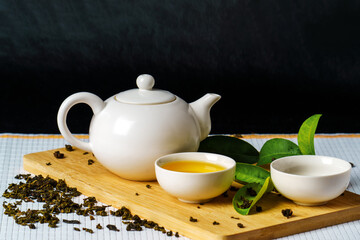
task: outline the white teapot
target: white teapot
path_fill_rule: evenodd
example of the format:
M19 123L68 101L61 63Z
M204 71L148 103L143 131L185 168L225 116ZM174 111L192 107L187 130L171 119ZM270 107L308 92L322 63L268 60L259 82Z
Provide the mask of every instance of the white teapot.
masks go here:
M75 93L64 100L60 107L57 118L59 130L67 142L86 151L91 151L102 165L112 172L123 178L140 181L156 180L154 164L156 159L164 155L178 152L197 151L200 141L206 138L210 132L211 124L209 112L211 108L221 97L216 94L207 94L196 101L189 104L180 98L167 91L152 88L155 82L153 77L147 74L143 74L138 77L136 81L138 88L125 91L115 95L104 101L94 94L86 92ZM66 123L67 114L70 108L79 103L86 103L91 107L94 114L90 124L89 135L89 142L82 141L73 136L69 130Z

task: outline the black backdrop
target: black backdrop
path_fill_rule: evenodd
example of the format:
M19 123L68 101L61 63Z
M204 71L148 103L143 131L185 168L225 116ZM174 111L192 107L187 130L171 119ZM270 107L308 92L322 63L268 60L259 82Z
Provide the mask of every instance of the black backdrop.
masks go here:
M155 77L157 88L166 89L190 102L209 92L219 93L223 97L212 109L213 133L259 133L296 132L303 120L315 113L323 113L317 132L360 132L359 90L360 86L360 2L355 0L300 1L264 0L213 1L207 0L200 1L186 0L181 1L147 0L122 1L114 0L44 0L6 1L0 2L0 105L1 109L0 132L57 133L56 114L61 103L68 95L80 91L92 92L105 99L121 91L136 87L135 80L138 74L149 73ZM87 133L91 114L90 108L80 105L71 110L68 121L72 132Z

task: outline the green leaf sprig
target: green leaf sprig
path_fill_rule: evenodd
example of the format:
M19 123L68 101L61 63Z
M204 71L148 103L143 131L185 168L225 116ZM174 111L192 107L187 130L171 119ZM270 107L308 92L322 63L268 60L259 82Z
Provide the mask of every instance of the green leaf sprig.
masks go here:
M259 166L271 163L275 159L287 156L306 154L311 155L315 155L314 138L315 133L321 114L315 114L304 121L299 130L298 135L298 145L291 141L286 139L276 138L268 140L262 147L259 153L252 145L245 141L240 139L228 136L210 136L201 142L198 151L216 153L228 156L232 158L237 162L236 166L235 181L245 185L237 191L233 199L233 205L235 210L242 215L248 215L251 209L261 198L266 193L272 191L274 187L271 180L269 171Z
M245 163L241 163L237 162L236 165L235 180L236 182L244 184L249 183L257 183L263 185L265 181L269 176L270 178L270 172L265 169L261 167Z
M305 155L315 155L314 138L315 133L321 114L315 114L304 121L299 130L298 137L298 144L302 154Z
M285 139L277 138L276 138L268 140L261 149L259 156L259 160L257 164L258 165L262 165L270 163L275 159L287 156L296 155L301 155L301 153L300 148L296 144L289 140Z
M243 140L233 137L218 135L213 135L215 136L210 136L203 140L200 144L198 151L201 152L205 152L216 153L231 157L237 162L250 163L252 164L258 162L259 158L259 154L258 150L249 143Z
M315 114L304 121L299 130L298 135L298 145L289 140L277 138L268 140L263 146L260 151L259 158L257 165L262 165L271 163L275 159L287 156L298 155L315 155L314 141L314 137L315 133L321 114Z

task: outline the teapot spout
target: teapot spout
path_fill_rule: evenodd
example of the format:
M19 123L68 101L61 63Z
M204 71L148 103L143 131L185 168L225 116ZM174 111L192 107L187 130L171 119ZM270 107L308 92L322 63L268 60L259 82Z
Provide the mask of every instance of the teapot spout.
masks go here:
M220 95L211 93L208 93L199 99L191 103L190 102L190 106L193 110L198 121L200 125L201 132L201 136L200 139L202 140L206 138L210 132L211 128L210 110L211 108L221 97Z

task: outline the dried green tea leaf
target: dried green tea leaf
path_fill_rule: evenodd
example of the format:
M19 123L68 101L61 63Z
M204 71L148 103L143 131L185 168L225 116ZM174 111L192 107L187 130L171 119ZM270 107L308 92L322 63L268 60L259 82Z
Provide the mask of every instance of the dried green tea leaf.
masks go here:
M94 232L92 229L86 228L85 227L81 229L85 230L83 231L93 234Z
M285 217L289 218L293 215L293 211L290 209L283 209L282 211L282 215Z
M109 224L106 226L109 230L116 231L120 231L115 225Z
M71 145L65 144L65 147L66 151L74 151L74 149Z
M72 224L80 224L80 221L78 220L71 220L63 219L64 224L65 223Z
M55 158L60 159L66 158L65 157L65 155L59 151L55 151L53 154Z

